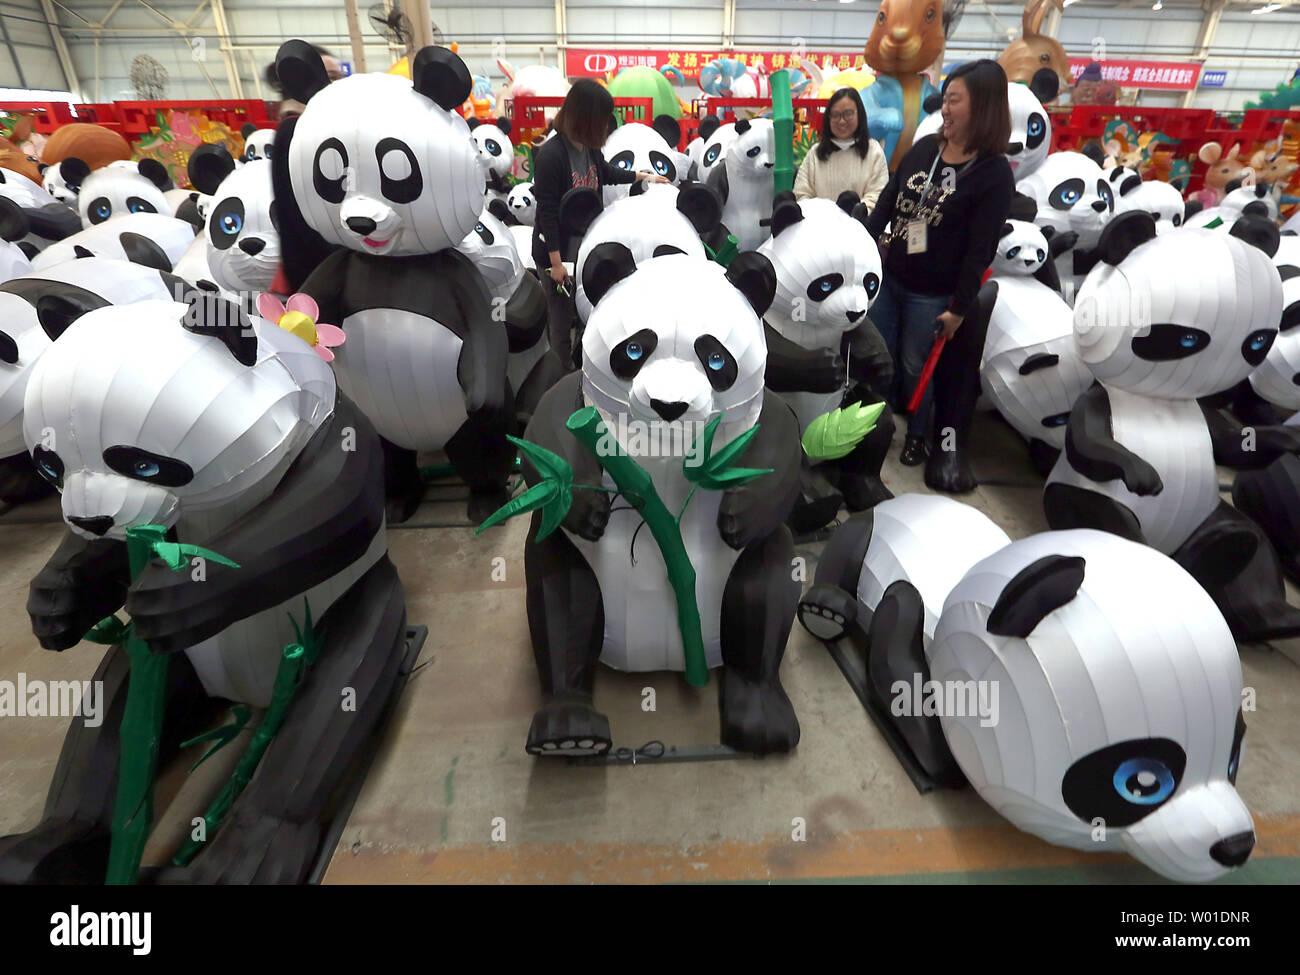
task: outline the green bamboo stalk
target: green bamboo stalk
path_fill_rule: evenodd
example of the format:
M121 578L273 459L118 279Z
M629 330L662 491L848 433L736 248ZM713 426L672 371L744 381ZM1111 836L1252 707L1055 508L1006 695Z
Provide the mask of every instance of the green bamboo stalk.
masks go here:
M305 650L301 644L290 644L284 649L272 690L272 699L264 716L226 784L210 805L205 815L205 837L211 837L219 827L235 801L250 781L266 751L281 726L299 683L305 662ZM203 847L206 841L198 841L191 837L173 857L172 863L177 866L187 866Z
M169 655L152 653L145 642L135 636L132 626L126 645L129 664L128 690L120 734L119 776L113 815L110 851L106 885L130 885L137 882L138 870L153 821L152 789L162 729ZM126 532L130 575L133 582L144 569L154 554L154 545L164 540L166 529L158 524L127 528Z
M565 426L592 452L614 481L619 490L642 515L661 551L676 600L678 623L683 642L686 681L692 687L702 687L708 684L708 669L703 646L700 614L695 592L696 574L679 531L677 518L664 504L654 487L651 476L610 437L605 438L606 445L613 445L612 452L601 453L597 448L605 433L605 428L595 407L583 407L570 416Z
M774 135L775 141L774 193L793 189L795 174L793 162L794 151L793 147L794 129L792 98L789 74L785 71L777 71L771 75L769 85L773 106Z

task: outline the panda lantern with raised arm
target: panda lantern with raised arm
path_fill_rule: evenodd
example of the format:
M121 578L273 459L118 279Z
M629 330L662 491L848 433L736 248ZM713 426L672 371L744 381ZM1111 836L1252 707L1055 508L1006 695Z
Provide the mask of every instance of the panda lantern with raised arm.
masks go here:
M1044 477L1051 469L1065 444L1065 426L1075 399L1093 383L1093 376L1079 358L1074 342L1073 311L1061 296L1052 257L1055 248L1067 249L1073 232L1056 234L1025 219L1016 219L1015 213L1032 219L1032 205L1019 210L1013 204L1013 217L1004 223L988 280L979 291L978 314L988 319L981 366L981 387L992 406L1028 441L1031 459Z
M36 464L59 489L68 533L32 583L28 606L35 635L47 649L70 649L96 622L126 606L134 632L153 652L172 654L163 720L164 752L209 725L211 698L266 708L283 653L308 611L321 645L255 775L191 867L169 869L164 879L184 882L301 883L316 858L333 796L361 747L375 729L396 681L404 649L405 613L402 586L387 556L381 474L383 453L366 418L339 392L329 366L300 338L213 295L192 291L189 303L150 301L95 310L77 320L38 362L26 390L24 432ZM28 833L0 840L0 880L100 882L104 874L117 770L119 721L92 728L75 719L41 823ZM155 560L130 582L124 538L128 526L163 525L176 541L206 547L239 565L236 569L208 561L202 583ZM121 644L109 649L94 679L104 681L107 713L120 713L127 690L127 658ZM355 693L356 710L339 709L343 689Z
M882 270L875 242L865 227L866 211L851 191L836 201L817 199L797 201L787 192L774 202L771 237L757 249L772 262L778 280L774 301L764 316L765 324L777 333L781 343L769 343L766 376L769 389L779 392L797 415L802 435L817 417L853 403L882 404L893 378L883 340L866 314L880 288ZM892 496L879 477L894 432L893 415L886 403L872 431L846 456L835 459L804 459L801 496L789 522L796 533L812 532L832 522L842 501L855 512ZM818 355L838 366L834 383L823 383L824 368L802 368L802 360ZM786 353L789 344L799 349L793 358Z
M771 218L774 195L775 135L772 120L762 118L735 122L735 138L727 148L724 164L713 167L708 177L708 185L717 191L724 204L722 221L736 237L740 251L755 250L771 233L766 223Z
M611 167L629 172L652 172L665 178L669 184L678 185L688 176L691 163L689 156L677 151L676 147L680 139L680 124L667 114L655 117L652 125L634 121L624 123L611 133L601 151ZM604 203L608 206L618 199L631 195L639 195L660 184L639 180L631 184L611 184L603 188Z
M473 229L483 208L483 169L465 123L453 110L467 98L472 82L465 64L447 48L425 47L412 60L414 82L389 74L355 74L331 84L319 54L306 42L293 40L279 48L276 68L289 96L305 103L303 114L280 125L271 162L287 283L317 301L323 320L341 327L348 337L332 364L342 389L373 422L385 443L390 520L410 518L424 493L416 452L444 450L456 471L470 485L469 520L480 522L507 501L506 485L515 451L505 438L513 426L513 398L507 378L508 336L493 316L487 285L471 261L455 248ZM315 267L297 287L297 276L314 263Z
M509 136L511 124L507 118L499 117L493 122L486 122L471 116L466 122L471 131L471 137L486 171L485 204L497 199L505 200L511 188L509 179L514 157L514 148Z
M573 412L583 406L596 407L607 430L651 477L656 491L670 511L679 511L693 488L682 472L692 444L711 418L722 417L714 438L715 451L757 424L760 430L736 462L772 472L728 491L696 490L678 526L693 567L705 652L709 667L720 668L721 741L739 750L760 753L792 750L799 738L798 722L778 676L800 588L790 575L792 539L784 523L798 492L800 455L798 421L780 398L764 395L765 350L760 316L772 301L776 281L769 261L760 254L739 254L725 272L718 264L679 254L653 258L638 267L626 245L610 242L591 256L603 285L583 337L583 371L565 377L545 395L527 430L527 439L561 456L574 471L574 485L613 488L596 459L564 425ZM538 542L539 519L534 518L525 550L529 625L545 702L533 719L526 750L536 755L602 753L610 747L609 720L592 705L597 662L625 671L682 670L685 665L674 596L661 554L634 508L601 491L578 488L561 528ZM538 472L525 459L524 478L536 484Z
M1058 234L1072 232L1077 235L1073 247L1054 256L1065 299L1072 303L1082 281L1095 262L1093 251L1104 227L1114 213L1114 193L1103 170L1088 156L1075 152L1056 152L1049 155L1036 170L1017 182L1017 190L1033 199L1037 207L1037 224Z
M1282 307L1281 281L1268 252L1242 238L1254 238L1248 218L1227 234L1185 227L1157 237L1153 219L1145 212L1122 213L1104 231L1097 247L1099 263L1088 276L1074 306L1074 332L1080 356L1098 381L1075 402L1067 425L1065 450L1048 479L1042 503L1052 528L1100 528L1149 545L1175 558L1211 593L1238 639L1257 640L1300 634L1300 611L1287 604L1277 559L1257 526L1220 499L1211 438L1197 398L1233 387L1263 362L1277 334Z
M1235 786L1242 753L1241 666L1232 634L1202 586L1174 561L1146 546L1091 529L1045 532L1012 542L981 513L950 499L907 494L851 519L831 536L819 562L816 583L800 602L800 621L821 640L847 636L865 651L868 707L905 767L937 786L958 787L968 781L985 801L1018 828L1054 844L1089 851L1125 851L1160 875L1181 882L1207 882L1244 863L1255 845L1253 821ZM902 693L910 694L914 707L896 708ZM929 709L930 687L946 689ZM1177 608L1152 617L1152 606Z

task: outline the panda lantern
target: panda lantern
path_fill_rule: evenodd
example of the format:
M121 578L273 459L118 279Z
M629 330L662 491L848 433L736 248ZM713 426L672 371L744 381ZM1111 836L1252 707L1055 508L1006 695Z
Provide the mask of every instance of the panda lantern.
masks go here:
M775 136L774 123L768 119L742 120L735 123L735 138L727 149L724 164L715 166L708 175L708 185L717 191L724 204L722 221L736 237L740 251L755 250L770 234L767 224L771 217L774 197Z
M669 184L678 185L688 176L691 164L690 157L676 150L681 137L680 124L669 115L658 115L650 125L634 121L625 122L611 133L601 151L611 167L630 172L653 172L665 178ZM657 185L643 180L638 180L631 184L613 184L603 187L604 202L607 206L622 197L640 194Z
M600 754L611 747L608 719L592 706L597 662L630 671L692 669L688 645L678 624L682 605L663 550L644 537L635 549L645 501L611 505L615 482L596 456L566 425L579 408L592 407L623 453L644 469L660 507L677 516L678 545L693 569L697 632L708 667L722 667L719 697L722 742L739 750L760 753L788 751L799 741L798 723L778 675L800 588L790 579L791 536L784 523L799 487L799 432L795 415L776 397L764 397L765 350L760 319L776 291L771 263L759 254L741 254L725 271L716 263L674 253L638 265L626 245L605 242L584 268L586 291L597 302L583 336L583 371L566 376L543 397L526 437L572 469L572 499L555 531L543 532L544 511L535 512L525 551L529 627L545 701L533 718L526 749L534 755ZM751 437L739 458L749 470L769 472L750 483L698 491L685 474L695 436L710 421L717 422L714 452L747 434ZM546 480L529 452L523 470L532 492ZM684 290L694 297L685 310L674 298Z
M36 464L60 490L68 533L30 587L33 632L47 649L70 649L96 623L125 605L135 633L156 653L172 654L165 699L164 752L204 728L213 697L266 708L284 648L309 611L321 651L299 686L277 735L223 825L190 867L168 870L164 879L184 882L301 883L317 854L333 796L363 744L375 730L397 679L406 640L403 588L387 555L381 475L384 459L372 426L337 387L329 366L299 338L209 293L191 292L189 302L147 301L93 311L77 320L38 362L26 390L24 430ZM119 721L110 719L95 729L76 718L67 737L44 820L30 832L0 840L0 879L9 882L97 882L102 881L117 770ZM204 545L240 566L233 569L209 560L202 585L154 560L130 583L124 537L127 526L164 525L180 543ZM108 651L94 679L104 681L107 714L120 714L127 689L126 652L120 643ZM357 711L339 711L342 687L356 691Z
M279 269L280 237L274 221L270 162L267 158L255 159L236 169L234 159L223 146L213 144L200 147L190 156L186 170L193 186L211 200L201 237L206 253L206 267L213 283L229 295L249 295L271 291Z
M483 208L484 171L465 123L454 111L466 98L473 82L463 62L446 48L425 47L413 58L413 83L393 74L358 74L330 84L321 57L308 43L294 39L279 48L276 68L289 96L305 103L303 114L280 125L271 162L288 285L316 300L323 318L342 327L349 339L332 363L341 387L368 417L384 440L390 520L401 521L412 515L424 492L416 460L417 451L445 451L455 470L470 485L469 518L478 523L507 500L506 485L515 451L505 437L513 425L513 399L507 376L508 336L492 316L489 293L480 273L456 247L472 231Z
M866 685L855 688L918 788L959 787L967 782L1012 825L1054 844L1087 851L1124 850L1155 872L1179 882L1208 882L1246 861L1256 841L1251 816L1235 787L1245 727L1241 712L1242 672L1233 636L1207 592L1176 562L1148 547L1093 529L1045 532L1013 542L983 514L950 498L905 494L850 519L827 541L814 583L799 604L802 624L827 642L845 636L866 656ZM1153 619L1151 606L1178 607Z
M487 183L485 191L485 204L497 199L506 200L511 188L509 177L514 159L514 148L509 136L511 124L507 118L499 117L493 122L484 122L476 117L471 117L466 122L475 146L487 171Z
M1072 303L1083 278L1097 261L1093 251L1103 228L1111 218L1115 210L1114 192L1101 167L1085 154L1074 152L1056 152L1050 154L1036 170L1017 183L1017 190L1034 200L1037 207L1037 223L1055 233L1073 232L1076 236L1073 247L1054 256L1066 300Z
M866 314L882 283L878 250L865 225L866 211L852 191L835 201L816 199L796 201L788 191L776 198L771 225L772 236L756 251L771 260L777 277L776 295L763 320L783 340L808 354L833 357L839 371L832 384L821 382L823 369L801 369L798 363L783 359L784 347L769 348L767 387L780 393L797 415L803 434L817 418L851 404L881 405L872 430L846 454L833 458L805 457L801 497L789 522L796 533L812 532L832 522L843 500L852 511L861 510L892 496L880 479L880 470L895 432L892 415L882 393L890 388L893 370L882 338Z
M1213 597L1238 640L1260 640L1300 634L1300 611L1287 604L1277 559L1257 526L1220 499L1210 435L1197 398L1235 386L1263 361L1277 335L1282 305L1281 280L1267 252L1244 238L1268 245L1252 232L1250 217L1235 225L1231 234L1184 227L1158 236L1151 215L1137 211L1117 216L1103 232L1096 249L1100 262L1087 278L1075 304L1075 336L1080 356L1099 381L1075 402L1067 426L1065 450L1048 479L1042 502L1052 528L1100 528L1149 545L1175 558Z

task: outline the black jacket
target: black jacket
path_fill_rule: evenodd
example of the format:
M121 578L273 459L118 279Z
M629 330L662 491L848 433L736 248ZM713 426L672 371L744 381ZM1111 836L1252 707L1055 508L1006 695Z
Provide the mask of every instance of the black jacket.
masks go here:
M568 249L570 243L561 233L559 221L559 204L565 193L573 188L572 175L567 146L562 135L556 134L533 153L532 166L533 191L537 202L537 209L532 247L534 260L540 273L550 266L549 250L558 249L565 259L573 259ZM597 191L607 184L624 184L634 182L636 173L611 167L598 149L588 148L587 155L591 166L595 168L598 181Z

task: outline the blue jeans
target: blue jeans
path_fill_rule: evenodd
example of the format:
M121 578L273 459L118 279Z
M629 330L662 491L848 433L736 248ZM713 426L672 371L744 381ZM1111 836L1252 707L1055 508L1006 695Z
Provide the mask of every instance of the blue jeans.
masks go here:
M895 365L895 389L891 397L904 408L912 396L934 342L937 317L946 310L950 299L946 296L932 296L905 289L885 271L880 291L869 311L869 316L886 342ZM925 436L932 414L933 392L932 384L927 389L917 410L909 418L906 431L910 435Z

